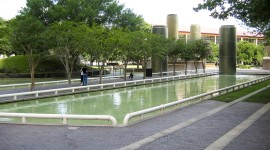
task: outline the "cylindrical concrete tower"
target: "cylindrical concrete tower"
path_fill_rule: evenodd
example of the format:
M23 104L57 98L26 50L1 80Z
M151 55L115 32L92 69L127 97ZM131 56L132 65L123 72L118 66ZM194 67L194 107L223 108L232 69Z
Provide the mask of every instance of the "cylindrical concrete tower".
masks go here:
M196 24L192 24L190 27L190 40L192 41L196 40L201 39L201 29L200 25Z
M173 39L178 39L178 16L175 14L170 14L167 16L167 20L168 34L168 38Z
M236 72L236 29L234 25L224 25L220 27L219 32L220 37L219 40L219 74L234 75Z
M167 72L167 67L168 69L167 65L168 65L167 61L167 57L163 58L158 58L160 57L153 56L152 59L152 71L153 73L157 73L162 71L163 72ZM152 29L152 33L164 36L164 37L168 38L168 30L166 26L164 25L154 25Z

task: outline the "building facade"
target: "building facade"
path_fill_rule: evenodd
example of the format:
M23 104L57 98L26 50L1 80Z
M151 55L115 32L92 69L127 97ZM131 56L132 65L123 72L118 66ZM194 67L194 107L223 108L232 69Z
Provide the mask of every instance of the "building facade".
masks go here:
M247 41L253 43L257 45L263 44L265 41L264 42L264 37L261 35L253 35L246 32L241 31L237 31L236 33L237 38L237 42L243 41ZM202 39L206 41L212 42L216 44L219 44L219 29L201 28L201 39ZM190 31L189 27L179 27L179 33L178 31L179 39L184 39L182 40L189 41L190 39Z

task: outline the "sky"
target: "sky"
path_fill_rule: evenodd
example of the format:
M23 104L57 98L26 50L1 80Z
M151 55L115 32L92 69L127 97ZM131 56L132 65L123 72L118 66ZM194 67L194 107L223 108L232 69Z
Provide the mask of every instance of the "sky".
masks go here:
M177 14L178 18L178 23L180 27L190 27L191 24L199 24L203 28L214 28L218 29L222 25L235 25L238 30L246 30L239 25L241 23L233 18L224 21L213 18L209 16L210 12L203 10L204 11L195 12L192 8L197 6L198 4L203 2L203 0L119 0L119 3L124 4L126 8L130 8L135 13L143 17L147 23L154 25L166 25L166 19L168 14ZM0 0L0 17L4 18L4 19L8 20L16 16L21 8L26 6L26 0Z

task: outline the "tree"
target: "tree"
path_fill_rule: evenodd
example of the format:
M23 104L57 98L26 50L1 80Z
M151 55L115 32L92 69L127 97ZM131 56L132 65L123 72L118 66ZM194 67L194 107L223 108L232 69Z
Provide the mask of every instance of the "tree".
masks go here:
M119 40L117 48L117 53L118 59L122 60L124 63L124 78L125 82L127 80L126 75L127 77L126 71L127 73L127 66L129 61L132 61L133 56L135 55L133 49L136 48L137 43L136 43L132 40L135 39L134 32L128 32L118 31L117 39Z
M135 30L140 27L143 22L142 17L135 14L129 9L124 9L124 5L120 4L117 0L27 0L26 8L21 11L22 14L30 14L34 16L43 22L47 26L55 22L68 21L75 22L79 23L80 22L86 23L90 28L94 25L102 25L108 27L116 27L114 26L125 28L130 28L131 30Z
M196 70L196 74L198 71L198 67L199 61L202 61L202 66L205 73L205 59L209 56L211 52L207 43L202 40L193 40L195 41L191 41L190 44L191 44L190 47L191 48L193 52L193 56L194 64Z
M130 31L131 32L141 30L145 30L149 29L149 26L146 25L148 25L141 16L134 13L129 9L124 9L121 15L118 16L120 17L116 19L115 24L112 25L115 27L120 28L126 31ZM150 29L149 31L151 31Z
M211 54L213 54L209 56L208 61L213 62L216 64L218 63L219 51L219 45L214 43L215 42L212 42L210 43L211 47L210 45L211 49Z
M11 33L11 29L10 24L9 22L4 20L4 19L0 17L0 54L5 54L9 55L13 53L12 48L12 46L10 42Z
M237 43L237 59L238 63L243 65L246 64L252 64L260 65L262 62L264 54L264 47L263 45L259 45L257 46L256 44L244 41Z
M99 73L100 79L100 83L102 83L102 76L104 73L105 64L107 60L111 60L115 55L115 50L116 50L118 38L116 38L116 35L117 31L115 31L112 29L107 29L99 25L95 25L97 26L93 26L87 33L87 35L85 38L81 39L84 46L83 45L85 52L86 53L92 57L92 60L96 60L98 63Z
M181 54L183 54L186 48L186 44L184 40L179 39L176 41L173 39L169 39L168 57L172 60L173 64L173 75L176 75L175 71L176 69L176 64L177 60L181 57Z
M207 10L211 12L211 16L214 18L223 19L223 20L228 18L229 17L233 17L243 22L246 26L251 27L256 29L256 32L261 33L268 37L270 36L270 5L270 1L268 0L215 0L204 0L204 2L193 9L198 12L200 10Z
M238 42L237 45L236 49L237 53L237 59L238 63L244 65L244 64L248 64L252 63L254 55L255 45L253 43L245 42Z
M192 42L189 42L185 45L187 46L183 49L182 50L180 54L181 59L184 60L185 64L185 76L187 73L187 65L188 61L192 60L194 58L194 54L193 49L194 51L193 44Z
M71 77L74 67L76 64L78 60L79 55L82 51L83 50L81 46L80 47L83 38L84 38L88 27L84 24L80 24L73 22L63 21L65 22L56 23L51 26L47 32L47 40L51 47L50 46L50 51L52 54L57 56L61 61L65 68L66 73L69 84L71 84Z
M138 43L138 48L139 52L137 56L141 56L143 72L143 79L147 78L146 77L146 69L148 65L151 60L151 57L155 51L155 49L153 49L154 40L154 36L158 36L151 33L147 33L140 31L139 30L137 39L139 44ZM158 51L157 53L159 53Z
M255 65L261 66L263 60L264 54L264 46L262 45L257 45L254 51L254 56L253 60Z
M34 76L35 72L35 68L36 68L39 62L40 58L40 56L46 53L47 48L46 47L46 42L45 38L44 33L46 29L44 25L39 20L34 17L30 15L25 15L27 16L17 16L15 20L12 21L12 31L11 42L13 46L13 47L18 53L22 53L26 55L27 57L30 72L31 78L31 91L34 89L35 85Z

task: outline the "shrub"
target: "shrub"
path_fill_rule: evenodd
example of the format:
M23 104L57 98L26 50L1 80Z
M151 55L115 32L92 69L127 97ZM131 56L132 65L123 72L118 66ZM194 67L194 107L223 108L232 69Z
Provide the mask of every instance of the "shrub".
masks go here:
M29 68L26 56L22 55L17 55L19 56L10 57L3 59L0 60L0 73L29 73ZM36 73L49 72L65 72L65 70L62 64L56 57L52 56L46 56L42 57L36 69Z

